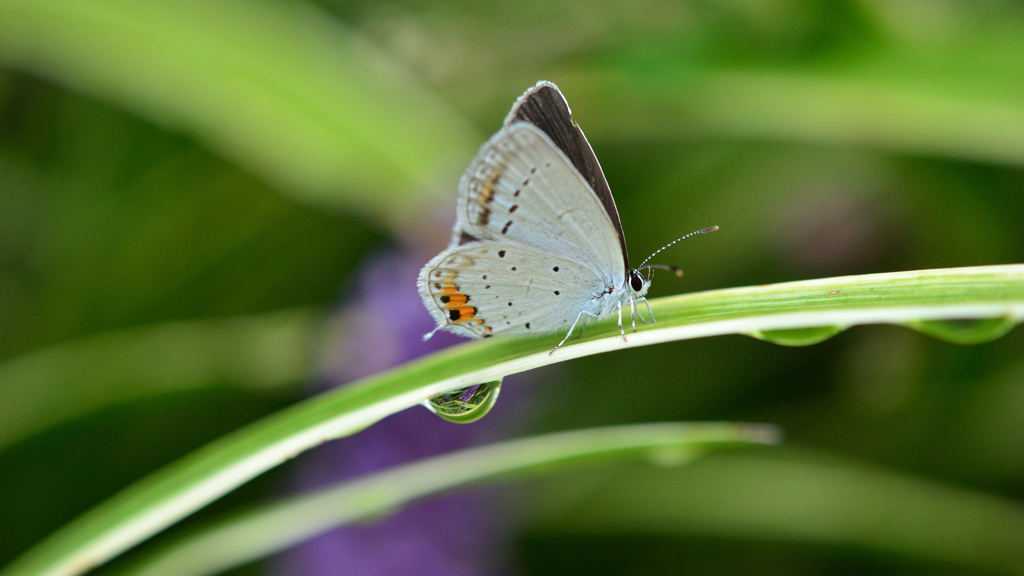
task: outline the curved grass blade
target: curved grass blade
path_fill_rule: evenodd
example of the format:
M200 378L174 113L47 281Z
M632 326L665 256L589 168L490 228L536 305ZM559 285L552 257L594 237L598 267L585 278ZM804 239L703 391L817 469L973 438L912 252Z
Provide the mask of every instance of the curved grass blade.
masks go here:
M469 449L423 460L264 506L211 524L157 550L124 571L135 576L195 576L218 573L275 553L334 527L392 511L414 500L469 483L543 467L544 472L559 470L570 462L599 456L622 457L653 450L673 450L677 464L687 463L708 450L751 443L776 444L779 436L776 427L756 424L707 423L692 424L666 423L621 426L548 434Z
M613 476L599 469L572 476L541 479L527 490L531 531L552 534L613 534L694 535L791 542L875 551L909 559L979 569L986 573L1024 574L1024 508L1019 501L925 479L848 460L779 447L770 454L740 453L716 454L680 472L627 465L617 467Z
M8 360L0 364L0 450L33 434L103 407L163 393L195 389L217 384L268 390L303 381L311 376L313 368L313 351L320 315L310 310L291 310L262 315L227 319L167 323L108 332L64 343Z
M458 346L295 405L214 442L146 478L87 513L37 546L4 570L3 576L78 574L108 560L257 475L318 444L353 433L386 416L412 406L439 392L500 379L508 375L584 356L626 348L701 337L827 326L847 327L859 324L1004 317L1019 322L1024 318L1024 264L852 276L703 292L651 301L659 323L643 327L624 342L611 319L596 324L584 337L569 343L553 355L548 354L562 334L481 341Z

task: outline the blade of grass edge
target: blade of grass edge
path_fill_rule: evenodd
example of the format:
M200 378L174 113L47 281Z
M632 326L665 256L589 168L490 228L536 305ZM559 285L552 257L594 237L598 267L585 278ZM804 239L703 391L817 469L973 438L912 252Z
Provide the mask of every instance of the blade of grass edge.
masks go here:
M310 377L313 372L314 347L322 313L311 309L294 309L234 318L161 323L110 331L65 342L0 362L0 450L44 430L105 407L146 397L222 384L268 392L279 391Z
M916 271L843 277L710 291L660 299L651 302L659 322L621 340L612 320L596 323L594 329L552 355L548 353L561 335L550 334L532 338L507 338L463 344L294 405L218 440L142 480L81 517L36 546L0 573L5 576L81 574L117 555L257 475L320 443L356 432L391 414L415 405L433 394L584 356L631 347L723 334L745 334L820 326L847 327L860 324L1005 317L1019 323L1024 317L1024 264Z
M778 429L769 425L719 423L665 423L608 427L533 436L459 451L397 467L312 492L289 498L221 519L156 549L120 573L141 576L194 576L217 573L280 551L334 527L392 511L414 500L473 482L540 468L548 472L585 457L635 455L638 451L671 449L676 457L672 464L688 463L710 448L742 445L746 443L773 444L779 440Z

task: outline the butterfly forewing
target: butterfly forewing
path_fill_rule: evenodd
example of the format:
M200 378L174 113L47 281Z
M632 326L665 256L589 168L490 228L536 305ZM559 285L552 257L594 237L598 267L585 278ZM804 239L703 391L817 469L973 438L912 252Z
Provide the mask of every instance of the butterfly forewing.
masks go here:
M428 309L438 322L454 332L473 337L486 337L497 333L513 334L546 332L560 328L573 321L583 305L590 311L591 287L600 282L594 271L573 259L557 256L520 245L476 242L447 250L436 257L423 269L419 281L421 294Z
M580 127L572 120L571 111L564 97L555 85L549 82L541 81L518 99L503 124L508 127L517 122L528 122L543 131L571 162L599 199L612 222L617 233L625 266L628 270L628 258L624 236L614 200L602 169L593 150Z
M593 287L596 294L624 283L626 272L615 227L600 201L566 157L541 130L528 123L516 123L500 132L487 143L470 165L461 181L457 216L462 231L483 241L523 245L542 253L574 260L594 269L599 281Z

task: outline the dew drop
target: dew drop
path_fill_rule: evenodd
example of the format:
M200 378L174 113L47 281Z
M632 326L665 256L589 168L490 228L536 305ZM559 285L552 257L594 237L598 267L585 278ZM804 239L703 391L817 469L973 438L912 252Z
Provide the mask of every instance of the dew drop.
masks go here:
M499 395L501 387L501 380L494 381L445 392L425 400L423 404L426 408L443 419L454 423L465 424L477 421L486 415L493 408Z
M646 451L647 460L653 465L665 468L675 468L687 463L699 456L699 452L691 448L678 445L665 445L654 447Z
M843 331L843 327L833 325L817 327L761 331L754 331L747 334L761 340L779 345L796 347L813 345L824 341Z
M904 324L908 327L926 335L951 343L965 345L985 343L995 340L1009 332L1017 323L1013 317L1005 316L1001 317L978 319L917 321L909 321Z

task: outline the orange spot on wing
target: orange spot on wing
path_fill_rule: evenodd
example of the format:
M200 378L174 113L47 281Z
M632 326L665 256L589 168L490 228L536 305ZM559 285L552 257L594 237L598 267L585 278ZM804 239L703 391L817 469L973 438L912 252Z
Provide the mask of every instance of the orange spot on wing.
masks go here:
M483 321L480 319L473 319L476 312L476 308L469 306L463 306L458 308L452 308L458 311L459 315L457 319L452 322L455 323L459 323L466 322L472 320L476 320L477 325Z
M445 306L448 309L454 309L461 308L467 302L468 298L465 294L457 293L448 296L448 300Z

